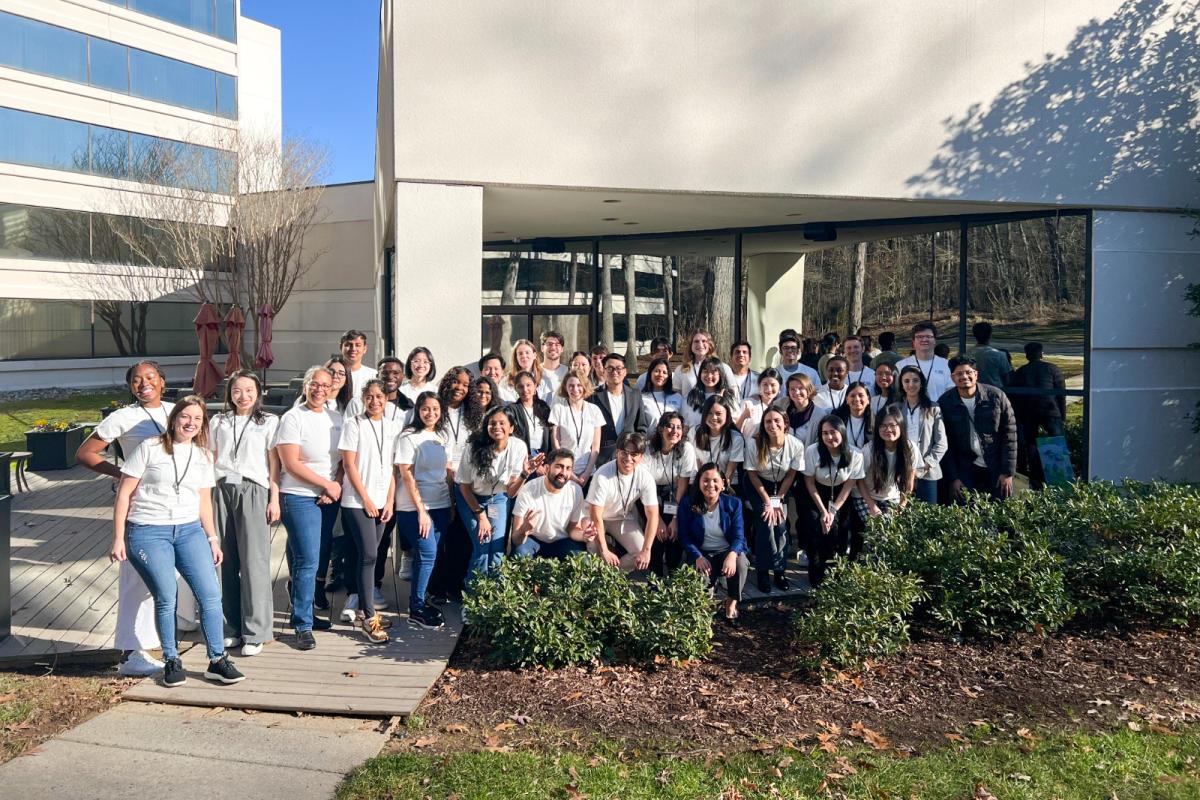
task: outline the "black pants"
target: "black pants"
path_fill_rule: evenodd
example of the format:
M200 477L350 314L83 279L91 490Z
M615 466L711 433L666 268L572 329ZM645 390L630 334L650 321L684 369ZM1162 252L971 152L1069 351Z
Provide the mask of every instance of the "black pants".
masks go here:
M342 519L344 534L353 537L358 553L357 584L359 596L359 606L367 618L373 617L376 611L373 600L373 577L375 573L380 542L385 536L386 524L381 522L376 518L369 517L362 508L342 508Z
M668 542L657 535L652 543L650 571L664 578L672 571L680 566L684 559L684 551L677 535L674 540ZM664 503L669 502L675 502L672 496L675 486L660 487L659 498L659 506L660 516L664 527L668 526L674 518L674 514L663 513ZM645 528L645 520L644 511L639 502L638 507L642 515L643 531Z
M823 531L821 511L810 499L805 514L805 549L809 564L808 568L810 584L815 587L823 581L830 561L836 556L844 556L848 554L850 537L849 520L853 513L852 508L848 507L838 509L833 524L827 534ZM842 488L842 484L831 487L816 483L817 492L826 507ZM846 506L853 506L848 501Z
M457 511L457 504L455 504L453 517L449 526L440 539L438 553L428 587L428 595L451 598L461 598L462 589L467 572L472 548L468 533ZM457 485L453 491L459 492Z

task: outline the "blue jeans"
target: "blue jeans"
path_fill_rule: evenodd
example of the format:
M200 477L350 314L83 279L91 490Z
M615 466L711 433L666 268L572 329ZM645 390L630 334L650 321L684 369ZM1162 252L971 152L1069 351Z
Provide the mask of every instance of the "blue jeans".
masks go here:
M427 538L422 538L419 534L419 514L415 511L396 511L398 529L403 540L409 544L412 552L413 566L409 602L409 614L424 607L428 584L436 562L439 544L444 532L448 530L451 519L451 508L427 509L432 522L432 527Z
M914 489L914 496L918 499L930 504L937 504L938 500L938 481L925 479L916 479Z
M199 520L179 525L158 525L127 522L125 535L128 560L146 584L154 600L156 626L161 640L164 658L177 658L179 654L176 641L177 569L191 589L199 605L208 658L214 660L224 655L224 620L221 602L221 591L210 545Z
M507 527L510 499L505 493L501 492L490 496L484 495L475 495L480 507L486 511L493 530L490 541L481 543L478 536L479 518L470 509L461 494L456 495L459 512L462 518L470 540L472 549L465 584L468 589L478 573L485 574L497 568L503 559L505 553L507 540Z
M514 558L536 557L559 559L566 558L575 552L586 552L586 546L582 543L569 538L558 539L549 543L544 543L530 536L522 544L515 547L512 553Z
M331 540L339 506L335 503L317 505L317 497L289 494L281 494L281 514L283 523L287 531L286 553L291 579L291 624L297 633L313 629L313 606L318 563L323 549L323 543Z

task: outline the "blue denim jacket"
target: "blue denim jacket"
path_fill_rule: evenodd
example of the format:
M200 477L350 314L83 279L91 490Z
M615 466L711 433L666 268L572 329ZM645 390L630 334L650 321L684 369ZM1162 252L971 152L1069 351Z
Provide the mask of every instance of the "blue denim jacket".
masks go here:
M729 494L722 494L718 501L720 524L731 550L737 553L743 553L747 551L743 522L743 506L741 500ZM704 539L703 517L692 510L688 495L680 506L676 519L679 539L689 558L693 562L701 556L700 548Z

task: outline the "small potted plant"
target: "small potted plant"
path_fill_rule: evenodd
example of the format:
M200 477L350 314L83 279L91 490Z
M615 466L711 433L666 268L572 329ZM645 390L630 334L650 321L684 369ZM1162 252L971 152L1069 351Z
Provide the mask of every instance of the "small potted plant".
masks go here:
M29 466L32 471L60 470L70 468L76 464L76 452L84 438L84 428L61 420L52 421L40 419L35 421L32 429L26 432L26 449L32 454Z
M106 406L101 408L100 411L102 419L106 418L112 413L125 406L119 400L113 400Z

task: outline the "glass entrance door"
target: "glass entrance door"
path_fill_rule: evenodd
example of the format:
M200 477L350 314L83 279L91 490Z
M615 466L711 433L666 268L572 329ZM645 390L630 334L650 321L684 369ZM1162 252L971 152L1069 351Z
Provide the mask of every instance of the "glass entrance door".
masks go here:
M516 342L524 338L538 344L543 334L549 331L555 331L563 335L564 343L564 361L576 350L587 350L591 341L591 308L587 306L521 307L502 306L483 309L481 331L481 355L488 352L499 352L507 361Z

